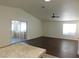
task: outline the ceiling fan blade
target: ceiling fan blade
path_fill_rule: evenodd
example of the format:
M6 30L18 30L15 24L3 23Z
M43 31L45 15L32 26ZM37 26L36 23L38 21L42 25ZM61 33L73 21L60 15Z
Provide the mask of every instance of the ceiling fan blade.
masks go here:
M52 18L59 18L59 16L52 16Z

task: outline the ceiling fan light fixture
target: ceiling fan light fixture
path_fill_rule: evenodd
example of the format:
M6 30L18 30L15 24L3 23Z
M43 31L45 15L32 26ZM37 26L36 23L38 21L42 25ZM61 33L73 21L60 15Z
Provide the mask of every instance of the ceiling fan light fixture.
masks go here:
M46 2L50 2L52 0L43 0Z
M59 16L56 16L55 13L53 13L52 18L59 18Z

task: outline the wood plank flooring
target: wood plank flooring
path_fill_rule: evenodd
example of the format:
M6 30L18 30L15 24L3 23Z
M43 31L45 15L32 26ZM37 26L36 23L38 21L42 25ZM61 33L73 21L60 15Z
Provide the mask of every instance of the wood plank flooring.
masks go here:
M37 47L41 47L42 48L47 49L47 54L49 54L62 58L78 58L79 56L77 55L78 43L77 41L73 40L64 39L54 38L45 37L42 37L38 38L32 40L28 40L24 42L27 43Z

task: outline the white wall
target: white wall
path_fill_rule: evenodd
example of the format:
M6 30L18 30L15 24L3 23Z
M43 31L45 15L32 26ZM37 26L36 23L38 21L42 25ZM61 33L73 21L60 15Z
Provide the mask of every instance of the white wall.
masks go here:
M78 37L79 39L79 21L71 22L60 22L62 21L59 22L55 21L57 22L52 22L46 21L48 22L43 22L44 26L42 27L44 28L43 33L44 31L43 35L48 37L61 38L68 39L77 40ZM73 23L77 24L77 31L75 35L63 35L63 24L66 23Z
M26 21L27 21L28 27L27 35L27 39L31 39L36 38L42 36L42 24L41 20L38 19L34 17L28 13L18 8L14 8L5 6L0 6L0 46L5 45L10 43L11 37L11 21L13 20Z

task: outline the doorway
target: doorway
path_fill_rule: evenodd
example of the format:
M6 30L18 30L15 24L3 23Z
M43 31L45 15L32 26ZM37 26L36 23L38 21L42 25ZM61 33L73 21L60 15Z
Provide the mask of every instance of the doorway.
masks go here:
M23 22L14 20L11 22L11 26L12 38L11 43L14 43L26 40L27 25L26 22Z

